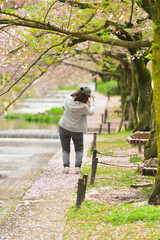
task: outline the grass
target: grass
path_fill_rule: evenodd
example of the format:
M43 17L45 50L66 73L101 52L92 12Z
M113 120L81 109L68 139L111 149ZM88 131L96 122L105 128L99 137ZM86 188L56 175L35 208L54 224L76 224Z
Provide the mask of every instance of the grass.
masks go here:
M79 240L84 239L117 239L126 239L131 240L142 239L140 240L149 239L158 240L160 227L159 226L160 215L159 213L160 209L159 205L158 207L145 205L143 206L139 206L135 204L131 204L127 203L118 205L103 203L95 202L88 200L83 203L80 210L75 211L75 206L71 207L66 215L67 219L66 233L64 235L64 240L71 239L75 239Z
M147 182L151 182L153 181L153 177L147 177L140 175L140 173L134 168L114 167L110 167L100 164L98 164L96 175L96 179L98 179L95 181L94 188L100 188L101 186L105 187L103 186L126 187L130 187L131 184L137 184L143 181ZM83 172L88 175L91 176L91 168L90 164L84 163L83 168ZM92 188L93 187L88 185L88 188Z
M133 163L137 163L142 162L142 158L137 155L135 156L130 157L130 162Z
M154 177L143 176L138 172L136 168L128 168L112 166L106 166L99 163L97 169L95 184L90 186L88 181L86 197L90 192L95 200L89 200L89 199L82 203L81 207L77 212L75 205L71 206L66 216L66 222L64 240L70 240L74 239L81 240L89 239L104 240L157 240L160 238L160 228L159 224L160 218L160 206L154 206L148 205L147 201L152 191L152 187L141 189L143 188L131 190L130 185L132 184L148 182L154 182ZM97 149L101 152L116 154L120 153L129 156L129 150L133 147L126 142L126 137L132 133L130 132L122 132L120 133L106 134L98 135L97 142ZM128 196L128 192L137 191L137 201L139 196L143 202L136 202L136 196L133 203L129 203L123 196ZM88 174L90 180L91 172L91 163L85 162L82 169L83 173ZM130 162L137 164L137 162L142 161L140 157L136 155L130 158ZM105 198L104 196L110 196L110 194L114 194L113 191L116 191L116 196L120 196L119 200L114 200L114 196L110 202L110 198ZM98 155L99 162L107 157ZM116 161L120 161L118 157Z
M100 135L98 135L97 144L97 150L102 153L107 154L115 155L115 150L119 150L118 149L122 150L126 150L130 148L131 147L129 143L127 142L126 141L127 135L128 137L131 133L131 131L123 131L119 133L106 134Z
M63 112L61 108L53 108L51 109L46 111L42 114L23 114L13 113L9 113L4 117L8 120L17 119L24 119L29 122L44 123L52 123L56 125L58 125L58 123L61 117Z
M134 223L140 221L150 222L151 221L158 221L160 220L160 216L159 212L160 210L160 206L157 207L153 206L141 206L134 209L132 209L128 211L121 210L117 211L113 211L112 213L106 215L104 220L106 223L110 223L113 225L121 225L130 223Z
M57 108L59 107L55 108L51 108L50 110L46 110L45 112L51 115L62 115L63 113L63 112L62 108Z

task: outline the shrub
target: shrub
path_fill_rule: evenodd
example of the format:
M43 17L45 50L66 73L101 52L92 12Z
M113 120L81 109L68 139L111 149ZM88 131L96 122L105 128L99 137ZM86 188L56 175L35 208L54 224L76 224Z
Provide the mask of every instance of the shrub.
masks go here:
M49 110L46 110L46 114L47 113L51 115L62 115L63 113L63 112L62 108L60 108L56 107L58 108L53 108Z
M97 91L106 95L107 96L110 91L110 95L117 95L119 93L118 88L118 86L117 81L113 80L112 80L108 82L105 82L105 83L101 81L97 83Z

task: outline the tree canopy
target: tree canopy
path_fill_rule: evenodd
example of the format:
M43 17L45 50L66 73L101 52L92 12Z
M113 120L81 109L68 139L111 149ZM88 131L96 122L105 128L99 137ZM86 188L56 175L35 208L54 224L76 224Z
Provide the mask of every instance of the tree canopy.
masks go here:
M127 0L123 1L119 0L104 0L100 1L88 0L81 1L77 0L44 0L36 1L26 0L22 1L17 0L0 1L0 6L1 56L1 87L0 91L1 103L1 113L21 96L30 85L40 77L45 74L50 66L55 67L65 60L77 55L78 50L80 54L94 53L100 58L105 56L106 52L115 59L117 56L111 51L121 51L126 55L125 59L119 59L127 71L128 71L128 86L133 86L126 91L131 95L132 103L137 102L137 89L139 89L140 106L139 111L143 123L151 118L150 108L152 101L151 75L147 68L147 62L152 59L153 71L154 93L156 120L156 133L159 159L158 164L158 172L155 187L152 195L150 199L150 203L158 204L160 197L159 189L160 179L160 117L159 98L158 94L160 90L159 78L160 52L159 42L160 36L160 2L157 0ZM136 103L133 108L133 113L138 108ZM150 123L148 120L146 130ZM129 82L130 77L133 82ZM10 97L12 91L12 100ZM147 88L147 92L143 91Z
M148 14L141 8L137 4L134 0L130 1L114 1L104 0L100 2L86 0L82 2L78 1L53 0L47 1L43 0L39 1L20 1L16 0L12 1L7 0L4 4L4 1L0 1L1 6L0 13L0 29L2 34L1 47L2 70L5 74L5 77L2 73L2 87L1 96L5 95L12 90L17 91L19 96L35 81L46 72L51 65L55 67L65 59L76 54L76 50L80 48L84 52L95 51L99 56L107 49L116 47L129 50L132 54L132 58L137 58L147 53L151 46L152 38L152 23ZM13 101L8 97L9 104L7 106L7 109ZM10 72L7 71L10 67Z

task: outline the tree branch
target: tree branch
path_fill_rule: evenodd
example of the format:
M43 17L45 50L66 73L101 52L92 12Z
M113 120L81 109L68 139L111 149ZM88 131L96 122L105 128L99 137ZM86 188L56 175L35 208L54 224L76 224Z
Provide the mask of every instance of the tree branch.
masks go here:
M71 21L72 14L73 6L71 3L70 10L70 11L68 23L68 29Z
M120 78L120 74L110 72L106 72L93 70L83 67L80 66L75 64L64 62L62 62L66 65L67 65L81 69L89 72L93 74L99 74L107 76L113 76L118 78L119 76Z
M110 21L106 21L106 24L115 26L116 29L117 30L113 31L116 36L120 38L120 39L125 41L125 40L129 41L133 41L129 33L125 30L124 29L124 25L115 23L116 22Z
M80 30L80 29L85 27L93 18L96 14L92 14L89 18L90 19L86 19L88 20L83 24L78 27L78 30Z
M21 17L21 16L14 13L10 13L3 11L2 12L0 8L0 13L2 13L2 14L16 18L17 19L9 19L4 19L4 23L2 18L2 23L0 20L0 24L7 24L5 22L5 20L7 20L12 25L23 26L33 28L49 30L51 26L52 26L56 29L54 30L58 32L60 31L60 29L62 30L63 28L56 27L56 26L52 24L52 25L49 22L47 23L39 21L37 21L34 19L30 19L25 17ZM83 31L84 34L88 34L95 33L103 29L104 28L106 28L106 23L110 22L108 21L106 21L102 26L92 29L94 30L88 31ZM76 32L79 33L79 32L80 31ZM36 26L37 24L37 28ZM59 31L58 30L59 28Z
M69 37L67 36L64 40L57 44L53 45L46 50L34 61L22 75L22 76L19 77L6 91L0 94L0 96L1 96L9 92L22 78L30 71L32 67L36 65L37 63L42 57L44 55L53 48L63 44Z
M9 32L5 30L1 30L10 36L14 39L18 40L18 41L23 43L23 41L19 38L15 37L14 35ZM24 43L23 45L25 45Z
M146 20L151 18L150 15L147 15L147 17L141 19L137 19L137 22L138 24L144 21L146 21Z
M91 41L96 42L113 45L128 48L132 48L149 47L151 46L151 42L149 41L124 41L117 39L111 39L107 38L103 39L100 37L96 35L88 34L88 32L70 31L56 26L52 24L52 26L50 23L46 24L43 22L38 21L29 19L26 19L21 17L21 19L11 20L13 19L0 19L0 24L9 24L19 26L27 27L31 28L42 29L60 33L67 35L73 36L85 41Z
M126 57L127 57L127 54L125 53L119 52L105 51L105 57L106 55L111 57L112 58L116 59L118 61L127 69L129 69L130 64Z
M25 46L25 44L22 45L16 48L9 52L9 54L15 54L17 52Z
M142 8L151 16L154 14L155 10L155 1L153 0L138 0L137 2L138 6L140 6Z
M131 25L133 15L134 5L134 0L132 0L131 12L130 16L130 20L129 21Z
M46 22L47 17L49 13L49 12L53 6L57 1L58 0L55 0L51 5L47 11L44 19L44 22Z
M106 51L106 49L104 53L106 57L107 55L119 61L123 61L125 59L126 61L127 53L118 52L112 51Z
M3 29L11 26L9 23L8 25L2 26L0 29L0 30L4 30Z
M95 5L96 7L99 3L98 2L93 4L94 3L85 3L77 1L69 0L57 0L62 3L66 3L72 5L73 7L77 7L81 9L85 9L90 8L91 9L95 9Z
M6 111L7 111L10 106L18 100L29 87L39 78L45 73L43 71L42 73L37 76L39 77L37 77L33 80L25 87L23 89L20 93L14 100L10 101L8 105L3 109L3 112L0 112L0 116Z

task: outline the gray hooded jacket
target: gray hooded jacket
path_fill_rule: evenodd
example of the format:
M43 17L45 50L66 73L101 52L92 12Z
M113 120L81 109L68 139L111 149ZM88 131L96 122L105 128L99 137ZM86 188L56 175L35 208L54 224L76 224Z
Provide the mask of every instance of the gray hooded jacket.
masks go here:
M74 99L72 96L68 96L65 100L64 105L64 110L63 115L59 122L59 125L63 128L69 131L74 132L86 132L87 130L87 115L93 115L94 113L94 104L93 102L89 103L89 105L78 101L74 101Z

